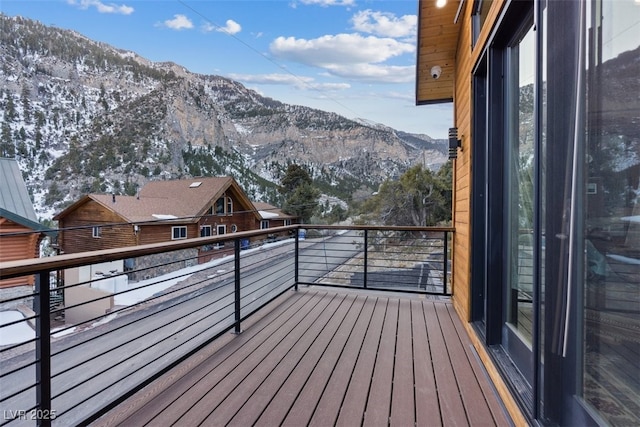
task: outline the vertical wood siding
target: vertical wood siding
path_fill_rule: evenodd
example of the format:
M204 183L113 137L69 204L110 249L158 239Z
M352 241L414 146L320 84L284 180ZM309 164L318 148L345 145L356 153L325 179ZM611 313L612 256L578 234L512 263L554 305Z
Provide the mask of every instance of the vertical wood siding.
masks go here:
M472 72L484 49L489 37L506 2L505 0L494 0L475 47L471 46L471 17L473 1L467 1L464 12L460 18L461 22L458 50L456 60L456 77L454 101L454 115L459 137L462 141L462 149L454 163L454 178L453 223L455 230L453 277L454 289L453 302L455 310L462 319L468 321L463 323L494 385L516 425L527 425L527 422L505 383L496 368L484 345L469 322L471 318L471 214L471 192L474 184L472 180L472 155L474 147L472 129L473 112L472 107Z

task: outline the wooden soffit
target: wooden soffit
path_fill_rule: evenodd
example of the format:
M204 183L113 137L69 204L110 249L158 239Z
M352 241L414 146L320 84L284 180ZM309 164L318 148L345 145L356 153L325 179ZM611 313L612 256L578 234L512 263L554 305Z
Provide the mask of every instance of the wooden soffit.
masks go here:
M457 21L459 10L464 0L447 0L443 7L438 7L435 0L419 0L418 21L418 36L416 78L416 105L450 102L453 100L454 90L454 72L460 25ZM431 71L434 66L439 66L442 70L440 75L437 79L433 77Z

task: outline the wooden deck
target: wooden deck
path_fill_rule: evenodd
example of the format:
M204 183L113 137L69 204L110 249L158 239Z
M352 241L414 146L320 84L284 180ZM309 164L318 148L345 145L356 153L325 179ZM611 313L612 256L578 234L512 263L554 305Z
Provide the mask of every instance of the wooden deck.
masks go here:
M96 421L93 425L184 425L289 426L372 425L419 426L503 426L511 424L477 357L451 304L418 296L332 290L312 287L288 293L260 315L243 324L244 332L239 335L229 334L198 353Z

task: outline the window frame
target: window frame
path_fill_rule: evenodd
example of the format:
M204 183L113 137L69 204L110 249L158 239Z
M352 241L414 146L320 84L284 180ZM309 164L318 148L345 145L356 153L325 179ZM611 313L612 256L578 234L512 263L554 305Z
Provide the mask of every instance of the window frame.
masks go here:
M210 225L204 225L200 227L200 237L208 237L212 236L212 226ZM208 235L207 233L205 230L208 230Z
M170 240L180 240L187 239L187 226L173 226L171 227L172 233L171 232L172 239ZM178 232L178 237L176 237L176 232Z
M223 197L218 198L214 204L213 209L216 215L220 216L225 214L225 204L226 204L224 195Z
M226 210L226 214L229 215L233 215L233 199L230 197L226 197L226 206L225 204Z

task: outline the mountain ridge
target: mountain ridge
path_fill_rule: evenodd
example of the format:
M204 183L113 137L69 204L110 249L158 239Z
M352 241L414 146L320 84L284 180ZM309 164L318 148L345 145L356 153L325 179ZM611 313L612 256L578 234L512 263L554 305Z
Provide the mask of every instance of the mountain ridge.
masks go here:
M132 194L149 180L184 178L201 175L228 174L234 176L253 200L280 204L277 185L288 164L294 162L304 166L327 195L346 200L357 190L373 191L384 179L397 177L417 162L429 163L434 170L446 161L446 141L404 132L364 119L351 120L337 114L297 105L290 105L261 95L238 82L221 76L193 73L173 62L152 62L136 53L94 41L74 31L46 26L37 21L0 14L0 81L4 89L0 94L0 120L2 124L0 155L17 158L40 217L46 219L90 191Z

